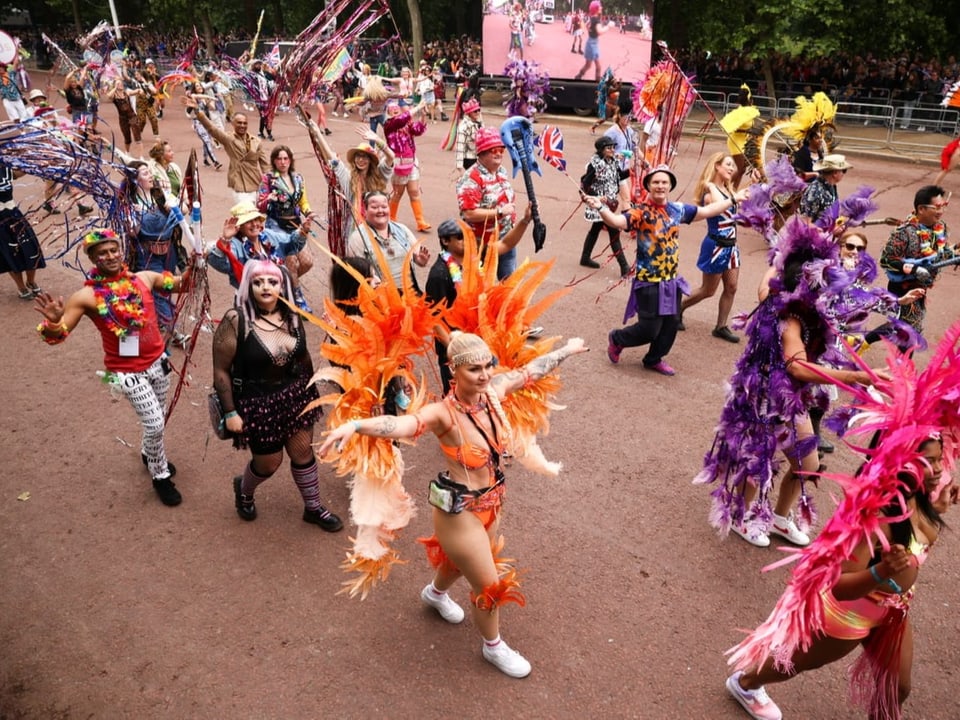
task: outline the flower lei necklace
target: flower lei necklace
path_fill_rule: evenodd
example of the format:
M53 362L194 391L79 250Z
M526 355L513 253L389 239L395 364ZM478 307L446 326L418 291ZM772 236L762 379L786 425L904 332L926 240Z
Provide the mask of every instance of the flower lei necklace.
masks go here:
M455 286L459 287L462 280L462 268L449 251L443 251L439 254L441 258L446 265L450 276Z
M132 331L136 331L144 326L144 312L142 295L134 283L133 276L124 264L122 271L118 275L108 278L96 272L91 273L84 284L93 288L97 312L104 320L108 328L119 338L125 337Z
M946 244L946 229L943 221L938 221L931 229L921 224L915 214L911 215L908 222L917 229L917 237L921 244L920 249L920 255L923 257L929 257L937 255L943 248Z

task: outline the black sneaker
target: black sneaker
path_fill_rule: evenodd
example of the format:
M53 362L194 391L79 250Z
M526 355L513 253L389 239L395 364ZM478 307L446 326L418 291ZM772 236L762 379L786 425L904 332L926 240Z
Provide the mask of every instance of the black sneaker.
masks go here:
M93 212L94 208L93 207L78 203L77 207L79 212L79 216L84 216Z
M242 478L240 475L233 478L233 484L235 496L235 505L237 513L241 519L248 521L252 521L256 519L257 513L253 498L242 494L241 488Z
M719 338L731 343L739 343L740 338L735 334L726 326L722 326L714 329L712 332L713 337Z
M182 500L181 494L176 488L171 479L172 473L170 477L159 479L152 479L153 486L162 503L167 506L176 506L180 504Z
M343 528L343 524L340 518L321 505L318 509L314 510L305 508L303 514L303 520L308 523L314 524L328 532L338 532Z

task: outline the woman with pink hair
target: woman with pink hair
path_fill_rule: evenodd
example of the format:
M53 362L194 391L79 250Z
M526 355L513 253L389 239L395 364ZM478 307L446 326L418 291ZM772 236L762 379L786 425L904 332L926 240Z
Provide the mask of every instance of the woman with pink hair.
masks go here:
M389 199L390 219L396 222L400 202L405 191L408 193L411 207L416 221L418 231L423 232L430 230L432 226L425 220L422 207L420 181L420 164L416 156L415 138L423 134L427 128L423 121L414 121L409 110L401 106L394 98L387 102L384 129L386 143L396 156L392 181L392 192Z
M609 30L615 24L612 20L607 23L602 22L602 3L598 0L592 0L588 8L587 34L588 38L583 52L585 61L583 67L577 72L575 79L580 80L593 64L595 72L595 81L599 82L601 77L599 36Z

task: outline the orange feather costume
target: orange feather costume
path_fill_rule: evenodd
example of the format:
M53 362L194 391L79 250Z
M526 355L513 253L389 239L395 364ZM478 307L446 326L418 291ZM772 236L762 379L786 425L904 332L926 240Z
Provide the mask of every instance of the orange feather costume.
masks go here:
M525 331L566 289L557 290L534 304L532 300L553 264L526 261L508 278L499 284L496 278L497 254L489 247L482 267L476 241L469 227L461 223L465 238L465 256L456 301L449 307L430 305L413 290L409 265L418 245L413 247L405 260L403 293L384 269L382 285L374 289L358 273L321 247L334 261L342 264L360 283L357 305L361 314L349 316L327 299L324 318L303 314L328 333L332 342L323 344L320 352L331 361L346 366L322 368L312 380L336 383L343 391L328 393L314 402L332 406L326 415L329 428L376 414L383 404L388 383L400 375L415 389L406 412L414 415L428 400L425 379L413 376L411 358L432 351L434 330L440 323L482 336L499 362L498 373L519 368L553 349L558 337L529 341ZM364 599L379 581L386 580L393 565L402 561L390 544L398 531L407 526L415 512L414 502L403 486L403 457L390 439L357 434L332 458L338 475L351 477L351 517L358 530L341 568L356 575L343 583L342 592ZM501 403L512 429L510 451L527 468L551 475L559 473L560 464L547 461L537 443L536 434L546 431L549 411L556 407L549 401L559 388L559 380L552 375L531 381ZM379 247L373 246L382 270L388 266ZM512 589L515 570L502 566Z

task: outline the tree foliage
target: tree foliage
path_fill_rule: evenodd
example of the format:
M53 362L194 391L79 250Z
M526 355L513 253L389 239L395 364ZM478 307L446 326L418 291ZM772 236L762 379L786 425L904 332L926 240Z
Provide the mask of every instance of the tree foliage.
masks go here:
M798 57L825 57L841 52L863 55L870 52L877 58L917 52L934 56L958 47L958 14L955 2L942 3L931 0L882 0L878 2L851 3L840 0L719 0L713 3L703 3L698 0L654 0L654 18L656 35L672 45L706 49L723 54L735 52L760 60L777 53Z

